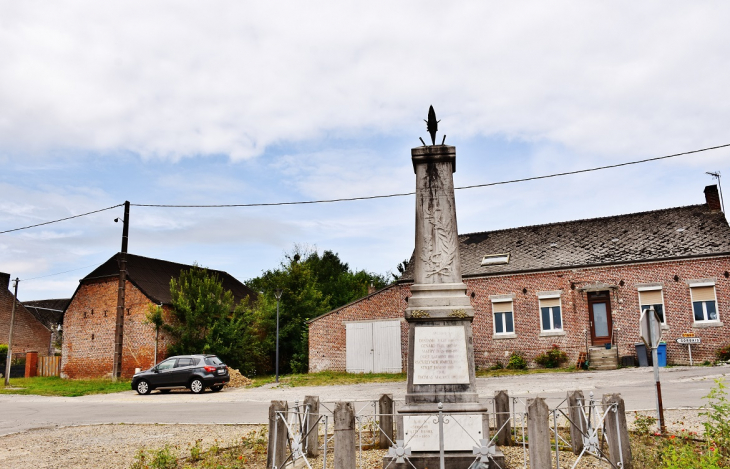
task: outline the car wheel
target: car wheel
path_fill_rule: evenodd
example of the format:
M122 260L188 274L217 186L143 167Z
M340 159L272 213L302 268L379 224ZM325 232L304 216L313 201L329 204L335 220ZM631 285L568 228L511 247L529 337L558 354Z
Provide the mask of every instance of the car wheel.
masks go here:
M214 385L216 386L211 386L211 388L210 388L212 392L218 392L222 390L223 389L223 385Z
M203 392L205 388L203 383L200 379L196 378L190 382L190 390L194 393L198 394Z
M170 393L171 389L163 389L159 390L161 392L159 393L165 394Z
M151 389L149 383L145 380L141 380L137 383L136 387L136 391L141 395L145 395L150 393Z

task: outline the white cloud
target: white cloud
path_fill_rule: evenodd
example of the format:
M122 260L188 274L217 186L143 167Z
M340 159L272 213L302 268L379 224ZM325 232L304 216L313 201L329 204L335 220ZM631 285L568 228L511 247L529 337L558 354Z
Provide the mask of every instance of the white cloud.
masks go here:
M226 154L237 160L260 154L272 143L374 132L425 134L419 121L433 102L447 133L513 136L527 140L546 139L576 150L603 154L661 152L670 148L692 148L719 142L730 108L723 96L730 72L724 61L730 52L730 38L724 20L730 7L714 3L636 2L587 3L583 2L455 3L400 3L337 4L330 2L247 3L149 2L78 2L53 3L40 8L35 3L4 3L1 18L0 48L3 52L3 72L0 77L0 147L12 152L42 151L60 147L102 151L128 150L149 157L177 158L202 154Z

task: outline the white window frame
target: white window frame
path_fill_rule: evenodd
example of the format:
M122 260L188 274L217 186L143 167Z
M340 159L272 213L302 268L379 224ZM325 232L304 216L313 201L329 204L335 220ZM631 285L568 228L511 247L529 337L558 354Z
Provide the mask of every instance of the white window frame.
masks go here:
M515 324L514 303L513 298L509 297L507 298L495 298L491 300L492 304L493 328L493 334L496 336L515 336ZM495 312L494 307L495 303L510 303L511 307L512 321L512 326L513 330L511 332L506 330L506 322L504 319L504 315L508 312ZM496 322L495 318L497 314L502 315L502 323L504 327L504 332L496 332Z
M563 332L563 327L564 319L562 313L563 310L562 305L562 294L538 294L538 302L540 322L540 333L548 333ZM556 306L546 307L550 309L549 318L550 316L550 328L546 329L543 322L542 305L540 301L554 298L558 298L559 302L558 308L560 308L560 312L561 328L555 328L554 325L553 309Z
M700 282L690 282L689 284L691 297L692 313L692 319L695 324L712 324L721 323L720 316L720 312L718 307L716 286L716 282L712 281L702 281ZM694 299L694 288L700 288L703 287L712 287L713 289L715 307L716 319L707 319L708 315L706 305L709 300L698 300L702 303L703 309L703 314L705 319L697 320L694 314L694 303L696 302Z
M644 306L650 306L658 303L643 304L641 300L641 292L655 291L659 289L661 297L662 313L662 319L661 325L666 327L667 323L667 313L666 306L663 294L663 285L647 285L643 286L639 286L637 287L639 307L639 312L641 316Z

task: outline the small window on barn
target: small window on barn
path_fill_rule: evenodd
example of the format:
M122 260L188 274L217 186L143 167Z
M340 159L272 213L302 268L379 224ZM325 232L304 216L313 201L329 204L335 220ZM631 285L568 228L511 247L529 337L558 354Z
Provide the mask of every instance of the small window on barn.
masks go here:
M561 301L560 294L546 294L544 295L538 295L540 306L540 310L541 328L543 332L554 332L563 331L562 322Z
M717 309L715 286L714 282L699 282L690 284L691 295L694 318L695 323L710 322L715 322L719 321L719 317Z
M638 286L639 295L640 309L643 312L653 306L659 317L663 325L666 325L666 317L664 313L664 306L662 286L660 285L652 285L648 286Z
M482 266L508 264L510 259L510 253L505 253L503 254L499 254L487 255L483 257L481 264Z
M513 301L510 299L500 301L498 300L492 300L494 331L494 335L507 334L514 334Z

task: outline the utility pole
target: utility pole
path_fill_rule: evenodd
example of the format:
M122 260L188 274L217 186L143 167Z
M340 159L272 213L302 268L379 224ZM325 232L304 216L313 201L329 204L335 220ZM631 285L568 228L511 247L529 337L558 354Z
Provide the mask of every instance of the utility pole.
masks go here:
M115 381L121 376L122 360L125 299L125 294L127 267L128 234L129 228L129 222L130 202L125 200L124 209L122 243L119 259L119 279L117 309L114 339L114 354L113 361L112 380ZM118 222L118 217L114 222Z
M276 354L275 363L276 383L279 383L279 305L283 290L279 288L275 290L275 296L277 300L276 330Z
M10 323L8 345L6 361L5 372L5 376L4 385L9 387L9 379L12 357L12 345L14 322L15 312L16 308L19 279L17 277L14 281L14 294L12 307L11 312L11 318Z

